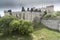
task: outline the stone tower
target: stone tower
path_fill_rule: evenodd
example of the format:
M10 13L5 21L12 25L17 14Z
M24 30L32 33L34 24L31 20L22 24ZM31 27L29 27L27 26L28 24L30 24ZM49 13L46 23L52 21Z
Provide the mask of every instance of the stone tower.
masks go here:
M47 13L53 13L54 11L54 6L52 5L48 6L46 6L46 9Z

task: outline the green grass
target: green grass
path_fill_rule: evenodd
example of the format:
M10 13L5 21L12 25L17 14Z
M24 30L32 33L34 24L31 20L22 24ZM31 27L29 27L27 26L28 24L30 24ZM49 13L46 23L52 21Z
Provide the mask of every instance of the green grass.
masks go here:
M60 32L56 31L50 29L45 27L44 25L40 24L40 26L38 26L35 28L33 34L32 32L32 36L27 36L15 35L6 36L2 36L0 38L0 40L60 40ZM3 35L1 33L0 33L0 35Z
M34 32L34 34L38 40L39 39L42 40L42 39L45 40L58 40L60 37L60 33L52 30L46 29L48 28L44 28L40 30Z
M59 32L55 30L50 29L41 24L40 27L36 28L33 34L35 35L36 39L37 40L60 40L60 32Z

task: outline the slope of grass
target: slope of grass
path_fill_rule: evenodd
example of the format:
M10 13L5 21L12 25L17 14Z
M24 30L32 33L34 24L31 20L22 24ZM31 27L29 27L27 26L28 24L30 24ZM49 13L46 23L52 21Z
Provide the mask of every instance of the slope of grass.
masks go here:
M38 39L43 40L41 39L46 40L58 40L59 39L60 40L59 37L60 39L60 33L55 31L50 30L46 28L44 28L40 30L34 32L34 34L36 37Z
M36 28L33 34L35 35L36 39L37 40L60 40L60 32L56 31L50 29L45 27L45 26L41 24L40 27Z
M46 28L44 25L40 24L39 26L37 25L37 27L34 29L34 32L32 33L32 36L21 36L21 35L12 35L12 36L10 35L10 36L2 36L0 37L0 40L60 40L60 32L59 32ZM1 35L1 34L0 35Z

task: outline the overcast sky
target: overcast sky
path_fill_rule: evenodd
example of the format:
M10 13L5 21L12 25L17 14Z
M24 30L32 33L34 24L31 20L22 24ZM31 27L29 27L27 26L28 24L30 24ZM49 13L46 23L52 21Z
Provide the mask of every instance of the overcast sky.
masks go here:
M38 6L51 4L60 4L60 0L0 0L0 8L6 8L6 7L10 8L13 7L11 8L16 7L27 6L25 7L36 6L37 5Z
M49 5L54 5L54 10L56 11L60 10L60 0L0 0L0 13L2 16L3 14L4 16L3 11L7 9L11 9L15 11L20 10L20 9L23 5L25 8L30 7L43 7Z

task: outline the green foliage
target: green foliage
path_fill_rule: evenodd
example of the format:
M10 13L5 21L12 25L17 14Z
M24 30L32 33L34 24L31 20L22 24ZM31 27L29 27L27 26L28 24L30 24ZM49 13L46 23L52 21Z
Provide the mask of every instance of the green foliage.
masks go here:
M59 16L60 16L60 11L59 11L49 14L47 14L43 17L48 18L55 18Z
M21 22L20 20L19 32L22 34L28 34L33 32L32 22L24 20L22 20Z
M0 18L0 30L5 33L7 33L8 32L9 24L12 20L16 20L16 18L15 17L10 15L11 16L5 16Z
M55 13L51 13L53 14L47 14L43 17L48 18L56 18L57 16L57 14Z
M56 18L57 16L54 12L51 16L51 18Z
M52 17L51 16L51 14L47 14L43 17L48 18Z
M7 27L11 21L17 19L15 17L11 16L5 16L1 18L0 19L0 26L6 26Z
M20 25L20 24L19 20L12 20L9 25L9 33L12 33L14 30L16 32Z
M18 19L17 18L10 15L11 16L5 16L0 19L0 32L4 33L5 34L12 34L16 33L23 34L27 34L27 35L33 32L32 22L26 20L22 20Z
M56 15L59 16L60 16L60 11L55 12Z
M30 21L20 20L12 20L14 21L10 22L10 27L9 28L10 30L9 31L10 33L15 32L17 31L18 33L23 34L27 34L28 36L28 34L33 32L33 30L32 23Z

